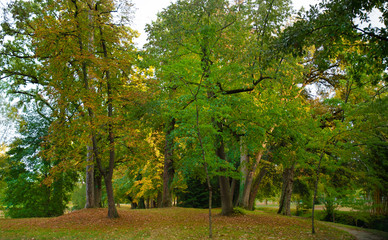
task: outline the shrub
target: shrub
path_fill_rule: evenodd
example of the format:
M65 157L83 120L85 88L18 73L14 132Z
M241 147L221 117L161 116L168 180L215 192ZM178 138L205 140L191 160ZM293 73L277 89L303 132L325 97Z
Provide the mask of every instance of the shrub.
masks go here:
M233 214L236 215L246 215L247 211L244 209L240 207L234 207L233 210Z
M207 184L195 178L190 178L185 181L187 181L187 189L183 192L177 193L178 201L179 199L178 206L184 207L201 208L208 208L208 204L209 196ZM218 186L217 182L212 182L213 189L212 198L212 207L220 207L220 198Z

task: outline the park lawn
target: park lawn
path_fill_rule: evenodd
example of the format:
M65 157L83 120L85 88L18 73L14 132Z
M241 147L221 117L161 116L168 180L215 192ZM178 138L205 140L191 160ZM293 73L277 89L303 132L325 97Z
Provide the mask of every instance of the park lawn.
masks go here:
M208 210L203 209L176 208L138 210L131 210L127 208L119 208L120 219L107 219L107 209L85 209L54 218L8 219L0 219L0 239L206 239L208 235ZM213 216L213 239L293 239L297 240L308 239L354 239L351 235L340 230L335 229L329 226L318 224L316 229L317 234L311 235L311 224L309 220L290 217L286 217L260 211L249 212L245 215L238 215L230 217L223 217L219 215L220 210L216 209Z

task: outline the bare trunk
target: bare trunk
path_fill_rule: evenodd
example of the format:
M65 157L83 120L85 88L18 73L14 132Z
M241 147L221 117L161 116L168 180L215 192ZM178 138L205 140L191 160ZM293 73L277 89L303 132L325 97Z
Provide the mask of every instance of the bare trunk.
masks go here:
M260 150L257 155L256 158L256 160L251 170L250 170L246 179L246 182L244 190L243 197L242 207L248 209L249 209L249 203L251 200L251 195L253 183L256 170L260 162L263 155L264 150ZM266 144L263 144L263 146L264 148ZM255 195L254 198L256 197Z
M107 84L108 106L108 114L109 122L108 126L109 146L109 163L108 172L105 176L104 180L105 180L106 187L108 200L108 217L111 218L115 218L119 217L118 213L117 212L114 200L112 181L113 172L115 163L115 143L113 129L113 109L112 102L111 89L109 71L106 72ZM104 47L104 51L106 54L106 50Z
M248 174L248 167L249 161L248 148L246 144L245 136L241 136L240 139L240 179L239 196L238 205L244 207L244 203L243 205L245 195L244 195L246 187L246 183Z
M87 158L86 175L86 203L85 208L92 208L96 207L95 200L95 196L94 177L94 164L93 151L93 147L89 146L87 146Z
M107 194L108 206L108 217L111 218L117 218L119 217L115 204L113 190L112 180L112 176L108 174L104 177L106 189Z
M262 180L268 171L269 170L265 167L263 167L260 171L258 176L256 177L254 182L253 184L253 188L252 188L250 193L249 194L249 200L247 209L252 211L254 208L255 201L260 185L262 181Z
M108 123L109 139L109 163L108 172L104 174L104 178L106 187L108 202L108 217L111 218L118 218L119 216L116 209L113 192L112 178L115 161L115 146L112 123ZM112 104L108 102L108 117L112 118Z
M162 192L158 192L157 197L156 203L156 207L161 208L162 206Z
M173 138L171 135L174 128L175 123L175 119L174 118L169 121L166 131L165 148L164 162L163 181L162 207L170 207L172 206L172 202L171 193L172 192L171 185L172 182L174 177L173 158L173 144L174 146Z
M232 214L233 212L233 196L230 188L230 184L229 177L223 176L219 177L221 204L222 209L221 214L227 216ZM219 141L220 145L217 149L216 153L219 158L224 160L226 162L226 158L224 150L224 144L222 139Z
M231 195L230 187L229 178L224 176L220 176L219 179L220 186L221 204L222 209L221 214L222 215L227 216L232 214L233 212L232 193Z
M112 181L113 173L115 162L115 139L113 129L114 129L113 110L113 104L112 87L111 82L110 71L106 69L105 75L107 86L107 93L108 127L109 151L109 164L107 172L103 172L106 187L108 202L108 218L119 218L115 204L113 192L113 188ZM108 53L107 48L101 25L99 27L101 39L101 44L105 60L108 59Z
M294 167L295 163L294 162L291 168L286 168L283 173L283 183L281 197L279 205L278 215L280 213L284 215L291 216L290 206L293 187L294 175Z
M95 201L94 199L95 207L97 208L102 207L101 199L102 197L102 179L101 175L98 170L98 169L95 168L94 177L94 195Z
M234 207L238 206L239 196L239 187L238 187L240 184L239 180L237 180L233 178L231 179L230 188L232 199L233 207Z
M241 165L242 169L241 174L245 174L240 181L244 181L243 185L244 185L242 194L240 192L240 197L239 205L244 208L249 210L253 210L253 206L258 189L255 183L259 177L260 180L258 184L259 184L263 176L256 175L256 171L260 163L267 145L267 143L265 140L262 144L262 149L258 151L252 166L249 167L248 164L249 164L248 151L247 147L242 138L241 141L241 163L246 162L246 167ZM270 128L269 132L272 132L274 128ZM252 188L256 188L257 190L253 190ZM242 188L241 183L240 184L240 188Z

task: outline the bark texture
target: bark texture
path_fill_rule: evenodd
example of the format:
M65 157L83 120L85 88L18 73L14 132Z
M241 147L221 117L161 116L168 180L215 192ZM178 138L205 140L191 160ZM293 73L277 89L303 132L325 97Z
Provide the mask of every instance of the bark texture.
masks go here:
M240 170L241 180L240 185L239 206L246 209L250 210L254 210L254 204L257 193L261 182L267 171L266 167L262 168L258 174L257 172L258 168L264 155L266 151L267 145L267 141L262 142L261 146L261 150L257 152L253 161L250 161L249 157L249 153L245 138L243 135L240 139ZM269 129L269 133L275 129L273 128Z
M231 191L229 177L224 176L220 176L219 178L221 203L222 211L221 210L221 215L227 216L232 214L234 212L233 209L233 194ZM222 140L220 140L220 145L217 149L216 153L219 158L224 160L226 162L226 158L224 148L224 144Z
M240 139L240 179L239 196L238 205L244 208L244 204L243 204L245 197L244 192L245 194L247 176L248 174L248 167L249 161L248 148L246 144L245 137L246 136L241 136Z
M295 164L293 164L293 166L289 168L284 169L283 174L283 183L281 196L279 204L279 207L278 214L282 214L284 215L291 216L290 205L291 201L291 197L293 189L294 173L294 168Z
M86 175L86 201L85 208L92 208L96 207L95 204L95 196L94 177L94 165L93 150L92 146L87 146L87 158Z
M255 200L262 181L268 171L268 169L267 167L263 167L260 171L258 176L256 177L251 190L249 194L250 194L248 204L247 209L253 211L255 206Z
M102 198L102 179L101 175L98 170L98 169L95 168L94 175L94 203L96 208L98 208L102 207L102 202L101 204Z

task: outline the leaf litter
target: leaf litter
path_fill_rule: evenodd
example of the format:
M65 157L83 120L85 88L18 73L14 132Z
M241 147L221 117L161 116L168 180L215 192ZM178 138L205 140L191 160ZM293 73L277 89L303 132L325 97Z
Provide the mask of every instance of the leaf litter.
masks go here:
M62 216L52 218L0 219L0 239L10 239L1 235L8 236L13 232L15 239L33 239L77 239L78 237L88 239L206 239L208 234L208 217L206 209L167 208L160 209L132 210L123 207L118 209L120 218L112 219L107 218L107 209L84 209L66 214ZM227 217L219 215L219 210L215 210L213 217L213 231L214 239L293 239L297 240L306 239L354 239L351 235L325 225L317 225L317 234L313 235L309 231L311 224L308 220L265 213L257 211L242 215ZM23 233L18 235L19 231Z

